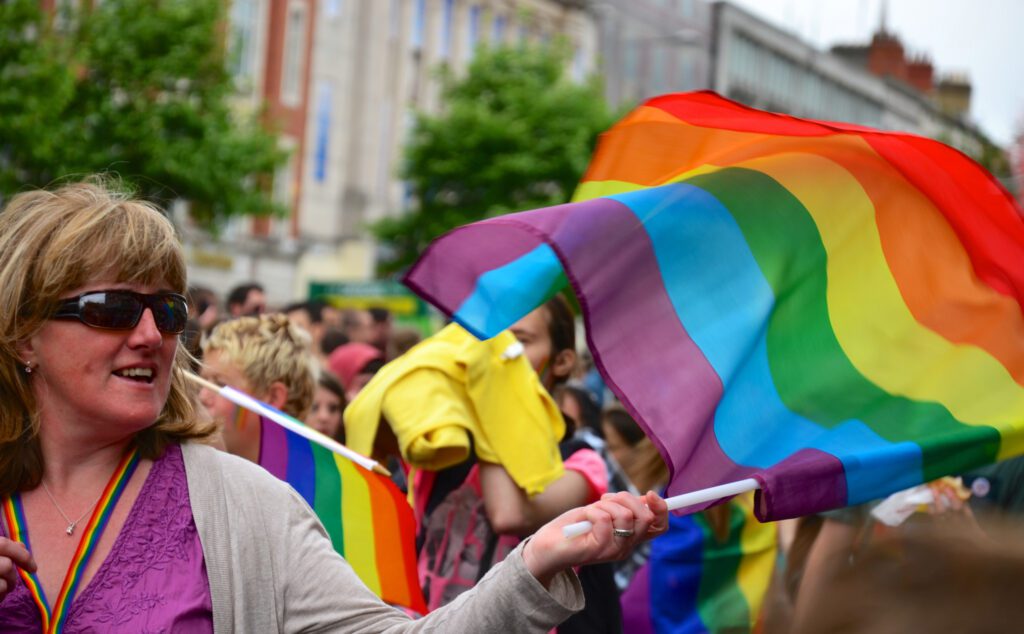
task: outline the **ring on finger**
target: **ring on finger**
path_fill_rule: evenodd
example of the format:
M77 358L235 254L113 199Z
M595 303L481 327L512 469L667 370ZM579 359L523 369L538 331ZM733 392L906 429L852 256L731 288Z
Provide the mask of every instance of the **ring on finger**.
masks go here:
M625 529L613 528L613 536L619 538L628 538L634 536L635 531L631 529Z

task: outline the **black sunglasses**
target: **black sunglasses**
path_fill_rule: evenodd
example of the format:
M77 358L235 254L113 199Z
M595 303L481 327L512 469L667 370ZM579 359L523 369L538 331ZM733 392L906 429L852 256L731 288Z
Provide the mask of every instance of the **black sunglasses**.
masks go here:
M62 300L52 318L57 319L76 319L89 326L104 329L122 330L134 328L138 324L145 309L150 308L157 328L164 334L181 334L185 329L188 317L188 307L186 298L182 294L168 292L149 294L143 294L125 290L99 290Z

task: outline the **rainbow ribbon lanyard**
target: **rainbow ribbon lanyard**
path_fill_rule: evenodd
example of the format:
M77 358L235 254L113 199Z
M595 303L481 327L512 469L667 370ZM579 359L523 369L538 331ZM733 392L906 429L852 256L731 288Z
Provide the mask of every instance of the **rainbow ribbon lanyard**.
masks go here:
M52 611L36 575L19 568L18 571L40 612L44 633L49 634L62 632L72 600L87 565L118 501L140 460L137 448L132 449L124 455L111 477L84 530L78 546L70 564ZM20 495L16 493L3 501L3 512L13 540L21 542L31 551L26 521Z

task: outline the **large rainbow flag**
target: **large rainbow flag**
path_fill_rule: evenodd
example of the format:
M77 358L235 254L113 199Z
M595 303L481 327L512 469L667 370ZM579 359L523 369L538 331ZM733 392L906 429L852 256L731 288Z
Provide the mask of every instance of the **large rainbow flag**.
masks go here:
M418 580L415 546L415 523L410 505L392 480L373 472L261 416L260 465L279 478L289 483L315 511L330 536L335 549L343 556L363 582L386 602L406 607L425 615L427 609Z
M747 492L728 503L729 515L728 530L725 535L717 535L703 513L680 516L670 515L668 532L651 542L649 560L638 571L621 598L624 630L630 634L743 634L760 631L762 607L775 567L777 556L777 523L757 523L753 511L753 495Z
M610 387L658 445L672 473L670 494L752 477L759 481L758 516L764 520L791 517L871 500L924 481L1024 453L1024 219L1008 194L989 174L960 152L926 138L761 112L704 92L658 97L645 102L604 135L573 203L499 217L456 229L433 243L406 276L406 283L480 338L491 337L570 282L581 303L591 350Z

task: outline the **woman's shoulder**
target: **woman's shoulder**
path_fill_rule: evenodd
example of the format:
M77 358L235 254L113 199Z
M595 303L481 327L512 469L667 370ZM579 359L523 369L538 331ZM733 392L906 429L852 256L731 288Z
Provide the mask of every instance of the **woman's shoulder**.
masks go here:
M265 503L268 496L272 498L277 497L289 498L295 495L293 489L259 465L245 459L210 446L195 442L188 442L181 445L182 454L190 481L190 490L220 492L230 495L257 492Z

